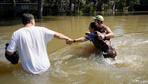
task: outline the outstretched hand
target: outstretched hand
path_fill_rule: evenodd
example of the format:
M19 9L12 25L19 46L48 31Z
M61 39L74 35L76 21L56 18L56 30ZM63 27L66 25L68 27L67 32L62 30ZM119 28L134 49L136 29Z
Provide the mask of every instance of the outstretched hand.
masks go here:
M72 45L70 44L72 44L74 40L72 39L68 39L67 41L66 39L66 44Z

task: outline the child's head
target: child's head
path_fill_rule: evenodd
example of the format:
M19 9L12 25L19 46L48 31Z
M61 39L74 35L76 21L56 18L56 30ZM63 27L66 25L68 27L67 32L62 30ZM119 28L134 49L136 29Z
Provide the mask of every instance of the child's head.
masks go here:
M97 26L95 22L91 22L89 26L89 31L92 32L97 31Z

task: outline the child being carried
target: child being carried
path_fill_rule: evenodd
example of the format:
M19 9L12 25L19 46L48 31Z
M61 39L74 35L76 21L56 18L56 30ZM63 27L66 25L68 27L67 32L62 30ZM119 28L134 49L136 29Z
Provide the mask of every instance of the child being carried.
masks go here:
M74 40L73 42L81 42L88 41L88 40L92 42L96 48L97 49L97 53L98 53L102 52L105 59L106 58L115 58L116 56L116 51L115 50L111 45L110 39L105 37L103 39L103 37L105 33L101 33L98 29L96 24L98 23L92 22L91 22L89 26L89 33L85 33L87 34L85 36ZM108 41L109 43L110 44L107 43Z

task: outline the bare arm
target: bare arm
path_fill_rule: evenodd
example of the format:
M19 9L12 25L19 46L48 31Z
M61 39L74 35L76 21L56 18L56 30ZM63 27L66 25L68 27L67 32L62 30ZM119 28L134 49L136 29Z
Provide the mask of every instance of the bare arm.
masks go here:
M68 37L63 34L56 32L55 31L54 37L60 39L65 40L67 44L72 44L73 40L72 39Z
M84 37L79 37L81 38L74 39L74 42L84 42L88 40Z
M105 34L105 37L108 38L113 38L114 37L114 33L112 31L108 26L104 25L103 25L107 32L107 34Z

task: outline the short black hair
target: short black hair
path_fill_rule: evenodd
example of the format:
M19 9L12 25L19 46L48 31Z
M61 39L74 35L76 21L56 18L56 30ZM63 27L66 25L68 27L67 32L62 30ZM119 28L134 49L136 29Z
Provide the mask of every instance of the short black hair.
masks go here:
M32 14L28 13L24 13L23 15L22 13L22 23L25 25L31 22L32 19L34 19L34 16Z
M97 26L95 22L91 22L89 26L91 28L95 30L93 31L97 31L97 29L98 31Z

